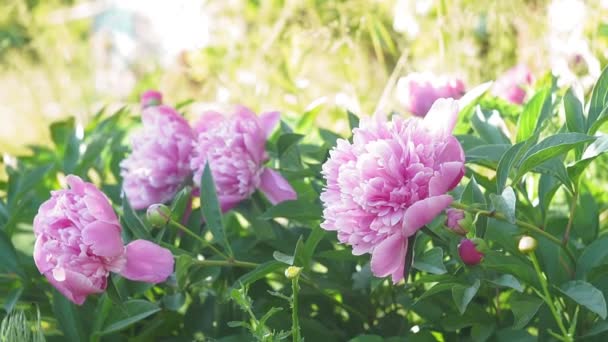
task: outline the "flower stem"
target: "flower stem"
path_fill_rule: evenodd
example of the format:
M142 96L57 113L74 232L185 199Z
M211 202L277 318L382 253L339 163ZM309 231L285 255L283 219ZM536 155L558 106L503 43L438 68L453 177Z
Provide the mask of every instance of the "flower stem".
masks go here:
M293 342L301 342L302 338L300 333L299 318L298 314L299 310L298 298L299 288L298 282L299 278L299 274L292 278L292 296L291 300L292 306L292 332Z
M530 258L533 264L542 288L543 292L543 299L547 304L559 328L563 335L564 341L573 341L571 336L569 334L564 325L561 317L557 310L554 302L550 294L548 287L547 280L541 270L538 261L534 252L530 252Z
M180 223L171 219L168 223L169 226L178 229L182 231L186 234L200 242L203 246L207 247L225 259L228 260L230 259L226 254L222 252L214 246L211 243L200 236L196 234L191 231L186 227Z
M568 247L562 244L562 241L549 233L534 225L520 220L515 220L515 224L521 228L530 232L535 233L544 237L559 246L561 246L573 263L576 259L573 254L568 248ZM497 219L508 222L508 221L504 214L494 211L485 210L477 208L471 207L467 205L457 202L452 202L451 207L467 211L471 213Z
M252 268L256 268L260 265L256 263L247 262L234 259L220 260L199 260L197 259L193 261L195 264L203 266L210 266L231 267Z

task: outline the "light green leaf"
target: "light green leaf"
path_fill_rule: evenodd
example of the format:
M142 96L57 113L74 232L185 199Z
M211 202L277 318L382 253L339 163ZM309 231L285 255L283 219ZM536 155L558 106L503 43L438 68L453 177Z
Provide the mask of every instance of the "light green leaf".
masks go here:
M605 299L602 292L589 283L579 280L573 280L561 285L559 289L564 294L579 304L585 307L591 311L599 315L602 319L606 319L607 311Z
M502 195L490 194L490 199L495 209L500 213L504 214L507 219L509 223L515 223L516 218L515 214L516 202L516 197L512 187L508 187L503 190Z
M294 260L294 256L287 255L278 251L274 251L273 254L273 258L278 261L285 264L289 265L293 265Z
M551 97L551 87L547 87L542 90L537 92L525 105L522 113L519 118L517 131L516 142L521 142L533 136L533 134L541 130L543 122L552 114Z
M599 118L604 111L608 104L608 68L605 68L602 72L599 78L593 88L591 99L589 105L587 119L587 124L586 126L588 130L592 127Z
M566 92L563 98L564 109L568 130L571 132L586 133L585 118L583 112L583 107L580 101L574 94L571 88Z
M496 177L497 191L501 193L506 185L510 172L514 165L518 162L525 152L528 146L532 142L528 141L526 142L522 142L512 146L510 149L505 152L499 161L497 168Z

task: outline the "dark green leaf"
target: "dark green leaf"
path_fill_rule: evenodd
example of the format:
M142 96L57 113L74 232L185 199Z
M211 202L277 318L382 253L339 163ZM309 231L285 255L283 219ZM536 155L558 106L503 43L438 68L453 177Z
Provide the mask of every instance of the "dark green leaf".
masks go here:
M523 292L524 288L517 278L509 274L503 274L496 278L488 281L496 285L507 287L514 289L519 292Z
M152 315L161 309L154 303L144 300L134 299L126 302L120 307L116 307L109 313L109 319L101 333L103 335L119 331L128 327L139 321L140 321Z
M309 267L316 249L319 243L325 235L326 231L319 226L320 225L315 225L313 228L311 233L305 243L303 253L304 267L307 268Z
M579 280L572 280L560 286L560 291L577 303L585 307L591 311L599 315L602 319L606 319L607 311L605 299L602 292L587 282Z
M282 134L279 138L277 142L277 147L279 155L279 156L283 156L286 152L287 151L295 146L297 146L297 143L305 136L301 134L289 133L285 133L287 134Z
M141 239L151 240L152 238L149 231L144 223L130 205L130 204L126 196L123 199L123 220L130 232L138 238Z
M321 206L314 202L299 199L292 201L284 201L270 208L259 217L262 219L266 219L266 220L280 217L303 221L316 221L321 217L322 211Z
M477 278L473 284L469 286L457 285L452 288L452 296L455 303L460 313L463 315L467 307L476 294L480 286L480 282Z
M447 271L443 262L443 251L440 247L435 247L414 258L413 267L422 271L434 274L443 274L447 272Z
M25 276L19 265L16 251L10 239L6 235L4 231L0 230L0 260L3 260L0 264L0 270L5 270L10 273L15 273L22 277Z
M23 287L18 287L20 288L15 288L10 291L6 296L4 304L4 308L7 313L10 313L13 309L19 300L23 292Z
M56 290L53 290L53 310L66 340L72 342L78 342L87 340L82 320L75 305L72 303Z
M509 144L495 144L491 145L485 145L477 146L465 151L466 159L466 163L474 163L490 167L495 168L500 160L504 153L510 149L511 145Z
M207 162L201 180L201 189L200 193L201 211L206 223L213 235L216 241L220 243L228 253L230 256L234 255L225 233L225 229L222 218L222 214L217 195L215 184L209 164Z
M576 278L579 279L584 280L591 269L600 265L603 264L608 256L608 236L605 235L594 241L588 246L584 249L577 261L576 270Z
M519 295L513 295L510 300L510 305L513 312L514 318L514 322L513 329L523 329L534 317L543 303L542 299L537 297L528 295L521 294Z
M348 120L351 131L359 126L359 117L355 114L348 110L347 109Z
M263 278L267 275L285 267L284 263L276 261L270 261L260 265L253 270L240 277L235 283L235 286L242 286L244 287L258 280Z
M525 152L525 147L529 144L523 142L512 146L511 148L504 153L499 162L496 173L496 177L497 191L502 192L506 184L511 170Z

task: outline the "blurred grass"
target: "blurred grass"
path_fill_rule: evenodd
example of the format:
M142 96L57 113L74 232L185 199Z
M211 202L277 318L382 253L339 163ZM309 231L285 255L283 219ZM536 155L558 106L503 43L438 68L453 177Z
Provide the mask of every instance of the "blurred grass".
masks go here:
M84 2L64 0L7 0L0 13L0 120L6 124L0 125L0 152L15 154L25 153L27 144L49 144L48 123L66 116L75 116L82 124L105 102L135 101L140 91L150 87L161 88L172 103L191 98L204 103L243 103L257 110L278 109L294 119L314 104L321 105L316 123L345 131L347 126L343 118L344 108L361 113L370 113L374 110L397 60L405 53L406 63L401 73L427 70L461 76L469 86L495 77L517 62L527 63L540 74L549 68L546 38L548 1L534 0L493 1L451 0L432 1L428 13L415 16L420 28L418 37L413 38L392 29L396 1L339 0L201 1L210 19L210 45L200 50L183 54L169 67L140 68L132 64L139 81L127 97L114 97L95 91L95 46L91 41L92 17L64 15L80 5L97 5L104 2ZM593 47L603 62L607 39L599 34L606 12L597 1L587 1L590 10L586 29ZM392 95L386 109L399 110L399 106ZM411 0L409 8L424 5L425 1Z

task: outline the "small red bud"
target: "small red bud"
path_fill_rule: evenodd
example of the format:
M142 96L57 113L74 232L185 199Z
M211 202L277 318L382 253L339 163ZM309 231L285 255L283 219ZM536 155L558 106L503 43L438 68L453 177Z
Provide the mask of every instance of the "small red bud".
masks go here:
M465 264L473 266L479 264L483 258L484 254L479 252L475 243L471 240L467 239L463 239L458 246L458 250L460 258Z

